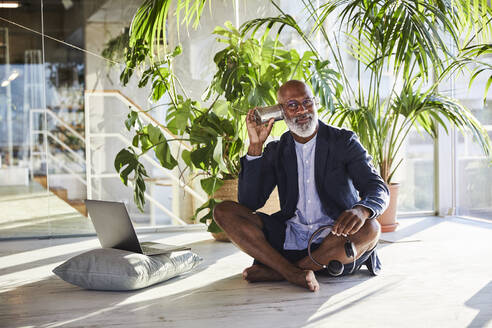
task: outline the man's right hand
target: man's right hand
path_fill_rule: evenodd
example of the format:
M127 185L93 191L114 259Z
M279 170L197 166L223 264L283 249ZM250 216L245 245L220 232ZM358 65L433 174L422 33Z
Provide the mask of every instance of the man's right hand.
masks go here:
M272 117L267 124L257 124L254 115L254 109L250 109L246 117L246 123L248 132L249 140L250 141L248 151L248 155L253 156L257 156L261 155L264 142L265 142L271 131L274 123L274 119Z

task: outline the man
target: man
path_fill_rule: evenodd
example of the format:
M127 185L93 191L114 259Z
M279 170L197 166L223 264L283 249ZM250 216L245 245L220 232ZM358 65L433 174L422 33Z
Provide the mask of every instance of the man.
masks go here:
M238 196L239 202L225 201L217 205L214 210L214 219L227 234L233 243L256 260L254 264L243 271L243 277L250 282L286 280L316 292L320 287L313 272L326 273L325 269L311 260L306 250L309 238L321 226L333 224L332 230L325 230L313 243L312 257L320 264L327 264L334 259L346 265L343 274L354 271L353 258L347 257L344 247L347 236L353 242L357 251L355 269L365 264L373 274L379 269L380 263L375 250L380 232L380 226L374 218L382 213L388 205L389 190L370 162L371 158L352 131L328 126L318 120L316 104L309 88L303 81L291 80L280 87L277 94L278 101L282 106L286 123L290 131L283 134L280 140L268 143L263 151L263 146L273 126L274 120L270 120L267 125L256 125L252 109L248 112L246 120L249 138L248 154L241 159ZM254 211L262 207L277 185L281 210L271 216L263 213Z

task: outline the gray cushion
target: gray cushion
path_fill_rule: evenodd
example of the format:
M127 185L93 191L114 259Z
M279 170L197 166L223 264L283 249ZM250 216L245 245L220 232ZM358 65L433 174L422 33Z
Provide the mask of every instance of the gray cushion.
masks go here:
M142 288L167 280L180 274L191 270L197 266L203 259L191 251L180 251L164 254L150 256L111 248L104 248L92 250L76 256L68 260L54 269L53 272L62 279L70 283L87 289L106 290L133 290Z

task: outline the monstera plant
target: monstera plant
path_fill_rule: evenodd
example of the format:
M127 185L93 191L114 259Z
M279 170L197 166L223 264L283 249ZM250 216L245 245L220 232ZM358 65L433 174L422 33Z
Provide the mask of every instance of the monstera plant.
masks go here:
M144 193L146 188L144 178L147 174L140 160L141 155L152 149L164 168L173 169L178 164L177 155L181 157L186 166L200 178L200 186L211 197L197 209L195 217L199 214L203 215L199 221L209 224L208 229L212 232L221 231L212 219L212 209L219 200L212 198L215 191L222 186L224 180L237 179L240 168L240 157L246 153L245 139L247 135L244 120L245 115L249 109L258 106L272 105L276 103L276 91L281 84L290 79L300 79L313 82L316 89L320 91L322 104L333 107L333 95L340 92L341 85L337 81L339 75L331 70L327 61L321 61L313 51L306 51L301 55L295 50L285 50L281 42L265 38L260 38L242 33L227 22L224 27L216 27L214 33L217 37L217 41L225 44L225 48L216 53L213 59L217 70L204 94L203 103L186 97L175 88L179 81L172 71L172 62L182 49L178 47L172 53L146 67L139 85L142 87L152 82L152 100L157 101L166 93L172 101L167 108L166 121L161 124L179 137L168 140L159 128L151 124L143 125L135 111L130 112L125 123L127 128L135 133L132 146L121 150L115 160L115 168L119 173L123 182L127 184L129 175L134 173L134 194L135 202L141 210L145 202ZM123 83L127 83L134 70L151 51L145 42L138 41L128 52L127 57L128 61L127 66L121 77ZM183 150L178 154L172 152L169 143L177 140L188 142L192 146L192 150ZM282 132L282 126L276 132ZM204 106L207 101L212 104Z

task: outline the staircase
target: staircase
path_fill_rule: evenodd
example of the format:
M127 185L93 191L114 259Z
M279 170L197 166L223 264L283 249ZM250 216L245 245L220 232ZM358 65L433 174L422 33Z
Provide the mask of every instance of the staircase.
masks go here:
M192 210L193 205L180 206L184 193L203 203L205 199L204 195L196 192L193 188L183 183L178 173L170 171L161 166L157 159L151 154L143 154L141 158L150 176L146 178L147 190L144 195L148 205L145 213L139 212L133 204L133 180L128 181L129 187L123 186L111 160L114 156L115 148L132 147L132 142L117 127L115 131L105 127L101 115L105 110L94 105L94 98L105 98L116 99L122 108L121 115L118 119L123 122L127 114L125 107L137 111L141 120L159 127L163 133L172 138L176 138L172 133L130 99L117 90L106 90L102 91L85 91L84 107L81 119L69 120L49 109L30 109L30 147L31 161L30 165L31 179L50 191L83 215L88 217L84 199L116 200L125 202L134 223L153 226L163 224L188 225L183 217L187 218L189 214L180 212L184 207L184 212ZM190 150L190 146L180 142L180 147ZM176 197L181 190L185 192ZM96 121L92 115L101 121Z
M88 216L87 211L85 204L83 200L75 199L68 199L68 191L66 188L58 186L50 186L49 190L59 198L61 199L79 212L86 217ZM33 180L40 184L43 188L47 189L47 177L45 176L38 175L33 177Z
M119 149L132 146L131 136L122 134L122 125L106 127L103 116L97 114L102 111L98 106L104 106L105 101L111 102L110 108L115 110L111 114L111 119L122 122L127 118L128 108L137 112L139 117L144 124L151 124L159 128L166 137L172 139L180 139L132 100L118 90L86 90L84 99L86 128L85 132L87 168L86 172L87 182L87 198L96 199L114 198L114 194L104 194L103 181L109 181L116 178L118 186L122 186L119 176L114 170L113 162L116 152L111 153L113 159L109 165L100 167L88 163L97 163L102 153L97 149L103 149L107 145L119 145ZM184 183L178 170L171 171L164 168L151 152L142 154L140 158L150 176L144 180L148 183L147 190L144 194L149 210L145 215L149 218L148 225L153 226L163 224L162 219L171 220L165 224L180 225L186 225L190 223L185 220L193 214L194 208L193 200L201 204L206 201L206 194L195 191L192 186ZM128 199L129 207L134 207L134 212L130 214L133 218L141 214L133 204L133 194ZM178 141L171 146L191 150L191 146L183 141ZM129 189L117 191L118 195L122 195L133 189L133 181L129 181ZM114 149L104 149L105 156ZM166 194L171 196L164 200Z
M87 217L87 212L84 201L86 197L85 164L84 152L85 144L83 121L71 122L71 124L66 122L50 109L30 109L30 131L31 159L30 163L31 179L52 192L58 197L64 201L83 215ZM72 193L76 193L78 197L72 198L69 197L69 188ZM47 178L47 173L50 177L49 184Z

